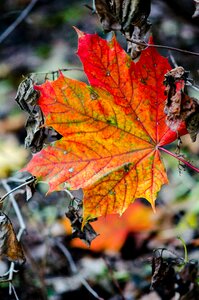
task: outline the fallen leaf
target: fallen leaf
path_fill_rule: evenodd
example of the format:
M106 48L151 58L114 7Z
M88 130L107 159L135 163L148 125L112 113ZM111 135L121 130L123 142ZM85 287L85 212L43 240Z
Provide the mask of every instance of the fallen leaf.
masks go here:
M78 54L83 63L85 72L91 85L90 87L84 83L65 77L61 74L56 81L46 81L43 85L34 87L41 92L38 103L45 117L45 126L51 127L64 137L48 146L34 156L25 169L34 175L49 183L49 192L68 188L73 189L84 188L83 213L84 223L93 218L112 213L122 214L130 204L137 198L143 197L147 199L154 209L157 194L163 184L168 182L164 166L161 159L158 147L168 144L175 140L177 136L186 133L185 127L178 132L171 131L165 122L164 105L165 98L163 82L165 73L171 68L167 60L163 57L152 47L143 51L138 63L134 63L117 42L115 36L109 43L96 35L85 34L78 31L79 37Z
M11 222L7 215L0 211L0 257L6 257L8 260L21 264L25 262L25 259L23 251L21 245L17 239L16 235Z
M147 206L137 202L138 203L131 204L121 217L117 214L109 215L105 217L99 217L97 221L92 222L92 227L99 235L93 240L89 249L93 251L102 251L106 250L111 251L119 251L123 245L129 233L136 232L146 231L154 229L154 220L152 210ZM88 248L80 239L74 239L70 242L73 247ZM68 234L70 233L70 229L67 222L63 223Z

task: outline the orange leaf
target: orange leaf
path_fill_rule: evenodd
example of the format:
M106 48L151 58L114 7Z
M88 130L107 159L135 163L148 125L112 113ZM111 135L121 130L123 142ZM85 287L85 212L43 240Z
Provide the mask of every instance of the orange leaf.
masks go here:
M127 237L130 232L138 232L150 230L154 227L154 221L151 209L147 207L139 202L131 204L122 216L116 215L109 215L105 217L100 217L96 222L92 222L92 226L96 232L100 234L93 240L89 249L95 251L111 250L112 251L119 251L123 245ZM88 249L88 246L79 239L76 238L71 241L72 246L75 247L85 248Z
M67 188L75 189L84 188L84 222L94 217L104 215L108 213L122 213L137 197L145 197L154 209L154 203L162 184L167 183L167 178L158 148L175 140L178 134L170 130L165 123L164 106L165 99L163 82L165 73L171 68L167 60L158 54L154 48L149 48L142 52L139 62L135 64L117 42L114 36L110 43L95 35L80 33L79 38L78 54L83 62L85 72L90 82L91 87L82 82L66 78L61 73L57 80L51 82L47 81L36 89L40 91L39 104L46 118L45 125L52 127L64 137L60 140L51 144L34 156L26 168L26 170L48 182L50 187L50 192Z

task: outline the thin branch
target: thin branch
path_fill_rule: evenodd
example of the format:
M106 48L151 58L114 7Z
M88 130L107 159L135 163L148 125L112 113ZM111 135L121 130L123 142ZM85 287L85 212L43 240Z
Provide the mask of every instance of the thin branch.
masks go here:
M21 231L22 229L22 233L26 227L21 213L18 205L12 193L13 191L9 186L6 181L7 180L2 180L2 184L5 189L8 193L9 195L9 199L14 209L19 222L20 228L19 232L17 236L17 239L20 240L22 234Z
M184 163L185 165L198 173L199 173L199 169L190 163L185 160L185 159L180 156L177 156L179 155L173 153L166 149L162 147L158 147L159 150L161 150L171 156Z
M21 13L15 21L0 35L0 43L2 43L15 29L27 16L30 12L38 0L32 0L27 6Z
M161 45L155 44L150 44L143 42L138 41L133 39L126 38L127 41L134 43L138 45L144 46L147 47L153 47L157 48L166 49L168 50L180 52L184 54L188 54L192 55L199 56L199 53L193 52L186 50L182 50L184 49L177 48L170 46Z
M189 80L188 82L187 80L186 85L191 87L192 88L196 91L199 92L199 87L195 85L193 85Z
M69 263L71 271L73 274L77 274L78 272L78 270L70 253L67 249L60 241L56 239L57 240L53 240L54 244L61 250L67 259ZM99 297L99 296L92 288L85 279L80 276L80 280L82 284L96 299L100 300L104 300L103 298Z
M125 300L125 298L118 282L114 275L114 273L111 267L109 262L106 258L105 256L104 259L104 260L106 264L107 268L109 272L109 274L113 283L117 289L120 295L122 300Z
M24 186L25 186L35 181L36 180L35 177L31 177L28 181L28 178L26 182L23 181L23 183L15 188L13 189L9 189L9 193L8 191L3 197L0 197L0 203L8 196L12 193ZM2 184L6 185L5 184L5 180L3 184L3 180L2 179ZM7 185L6 183L7 187L10 187Z
M83 69L81 68L76 67L72 68L64 68L56 70L47 71L45 72L46 71L38 72L34 72L27 74L29 75L48 74L53 74L57 73L61 71L61 72L74 71L82 71L83 73Z
M10 282L9 284L10 286L11 292L13 291L14 297L15 295L16 300L20 300L19 299L16 292L14 285ZM11 294L11 293L10 293L10 294Z
M191 81L187 80L186 81L186 86L188 86L192 88L198 92L199 92L199 87L197 87L197 86L192 84ZM169 50L169 56L172 63L174 67L178 67L178 64L177 64L173 55Z
M90 10L91 10L91 11L93 14L97 12L96 11L95 7L91 7L90 5L85 4L84 6Z
M3 180L1 181L2 185L7 192L7 194L9 197L9 199L14 209L19 222L19 226L20 228L17 235L17 240L20 241L22 235L26 227L26 226L21 213L18 205L14 197L13 192L13 191L7 183L6 180ZM10 267L8 271L4 276L9 275L8 277L9 285L9 294L13 293L12 292L12 291L14 292L12 285L13 274L18 271L15 270L15 266L14 262L11 262ZM26 183L27 185L27 182Z

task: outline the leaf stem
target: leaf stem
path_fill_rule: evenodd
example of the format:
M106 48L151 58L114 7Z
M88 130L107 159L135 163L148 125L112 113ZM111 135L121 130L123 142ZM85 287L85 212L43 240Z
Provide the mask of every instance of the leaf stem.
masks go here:
M184 248L184 262L187 263L188 263L188 254L186 245L184 240L179 236L177 238L180 240Z
M180 53L192 55L199 56L199 53L195 52L190 52L192 51L185 50L178 48L170 46L155 44L150 44L143 42L138 41L134 39L132 39L126 38L127 41L134 43L138 45L144 46L147 47L152 47L165 49L173 51L182 52Z
M199 169L190 163L185 160L185 159L180 156L177 156L179 155L173 153L166 149L162 147L158 147L159 150L161 150L169 155L170 155L174 157L178 160L184 163L185 165L198 173L199 173Z

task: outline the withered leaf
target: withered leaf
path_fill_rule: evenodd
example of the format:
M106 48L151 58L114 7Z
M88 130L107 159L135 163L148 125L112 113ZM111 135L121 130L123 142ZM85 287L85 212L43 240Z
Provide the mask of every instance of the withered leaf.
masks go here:
M161 297L161 299L170 299L174 296L176 292L180 295L180 299L186 300L197 299L199 289L198 288L197 280L198 266L198 262L194 260L190 260L186 263L183 258L177 256L176 258L168 257L163 257L163 250L170 251L164 248L160 250L158 249L154 251L154 256L152 262L152 278L151 287L154 288Z
M43 147L45 142L46 143L61 139L61 135L54 130L50 128L46 128L42 125L44 125L44 120L43 115L39 106L37 105L37 101L39 97L39 92L34 89L34 83L33 76L27 76L20 84L15 99L21 108L23 110L29 113L29 116L27 121L26 126L27 135L25 141L25 147L30 149L32 153L39 152Z
M26 126L27 135L25 141L25 147L31 149L31 152L35 153L39 151L43 148L43 143L45 138L44 131L45 133L45 128L41 126L45 123L44 122L43 115L39 107L40 106L36 106L33 111L33 113L31 113L27 121Z
M196 100L198 99L190 98L190 103L192 102L195 108L194 112L189 115L185 120L185 122L187 130L188 131L193 142L197 141L196 140L197 135L199 132L199 102Z
M82 204L79 203L77 208L71 205L70 205L67 214L66 212L66 217L70 219L72 230L72 237L74 238L78 237L79 238L84 242L85 242L87 246L91 246L90 245L93 239L95 239L98 235L95 231L89 223L96 220L96 219L91 220L82 228L83 221L82 208Z
M190 97L184 92L185 88L186 81L189 73L185 71L183 67L176 67L170 71L165 74L165 79L164 83L166 87L165 90L165 94L167 95L167 99L164 110L166 115L167 115L166 120L167 125L175 132L180 126L182 122L185 122L187 130L189 133L193 142L195 142L197 134L199 131L199 103L197 99Z
M44 144L47 144L57 140L61 139L62 136L56 131L52 128L48 128L44 127L44 120L43 115L39 106L35 106L34 110L32 112L29 117L27 121L26 127L27 135L25 141L25 147L30 149L32 153L34 153L38 152L43 148Z
M139 55L141 50L145 48L145 46L141 46L133 43L130 40L132 39L138 42L143 42L148 31L151 25L148 19L149 13L150 15L151 1L149 0L117 0L113 1L109 0L95 0L95 6L104 30L107 32L113 30L120 30L125 36L127 40L127 51L131 53L131 57L135 58Z
M0 211L0 257L5 257L9 260L16 263L23 264L25 261L25 257L20 243L17 239L14 229L10 220L7 215Z
M39 97L39 92L34 89L34 83L33 76L29 76L25 78L19 85L15 99L16 102L18 103L22 110L23 110L31 114L34 106L37 102L37 100Z
M165 249L162 249L161 253L156 251L155 250L152 262L152 271L151 288L155 290L162 298L162 299L166 299L167 296L169 300L170 299L175 295L175 272L173 267L172 264L168 263L162 256L163 250ZM156 256L156 253L158 253L158 256Z
M121 5L122 1L121 0L117 1L114 2L116 3L112 3L112 1L100 0L95 0L95 6L98 16L99 14L100 21L105 32L108 31L108 32L112 30L120 30L121 28L121 26L119 22L119 13L118 15Z
M35 191L36 178L37 177L33 176L31 177L26 180L27 184L25 187L26 197L26 201L27 201L32 198L33 195ZM32 181L30 180L33 179Z

